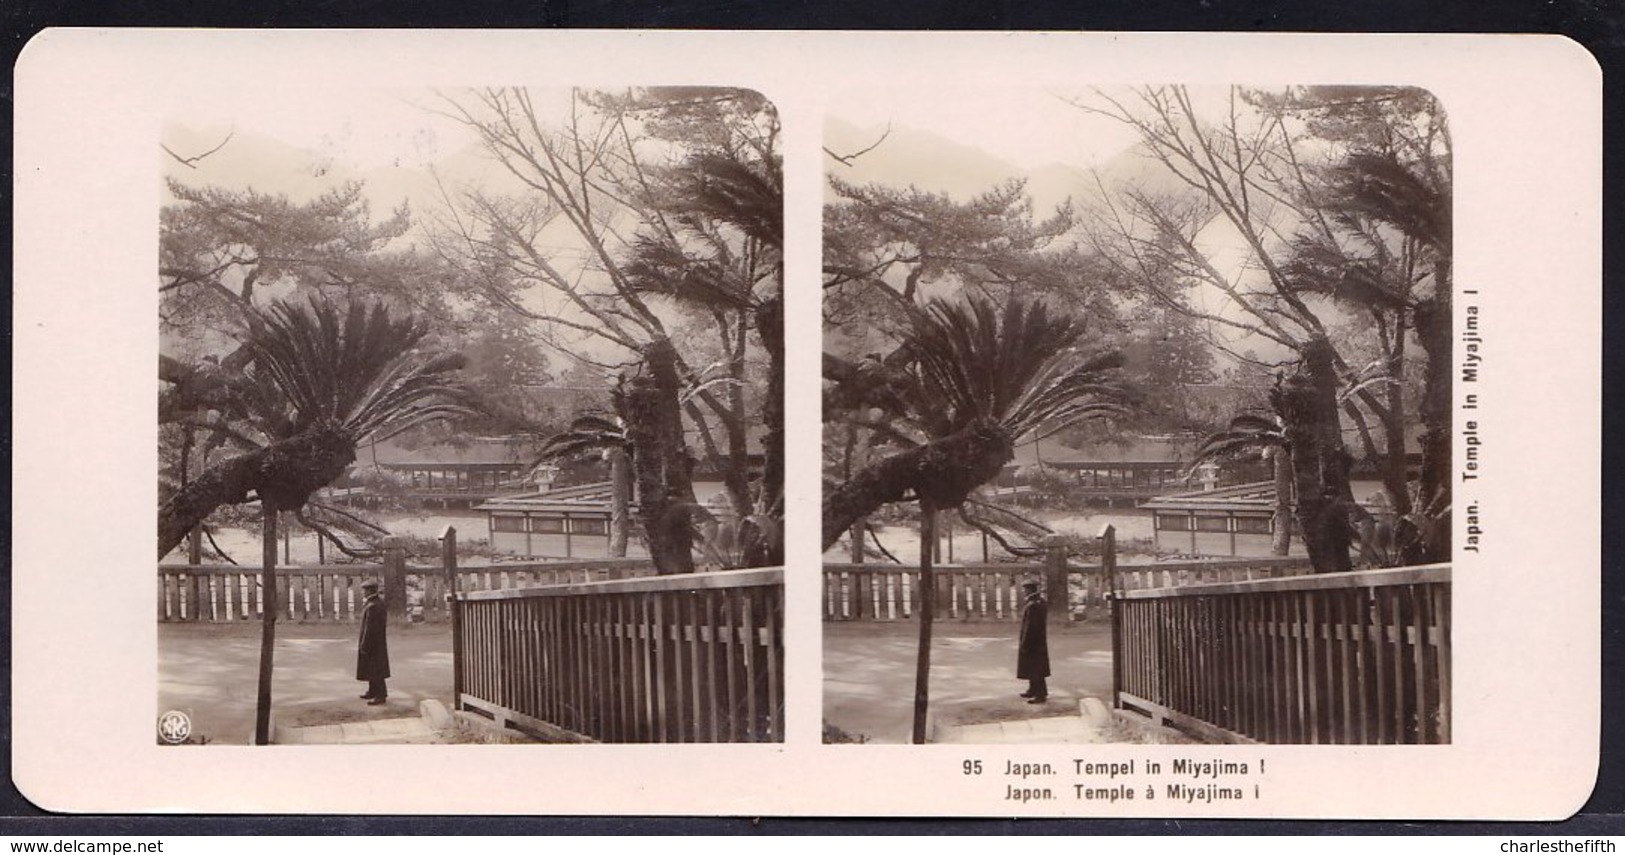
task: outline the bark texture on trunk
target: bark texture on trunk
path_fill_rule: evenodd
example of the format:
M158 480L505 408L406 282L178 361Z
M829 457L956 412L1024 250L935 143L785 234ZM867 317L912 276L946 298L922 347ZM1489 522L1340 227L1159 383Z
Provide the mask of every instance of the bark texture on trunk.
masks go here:
M1274 513L1274 531L1272 537L1272 554L1279 556L1287 556L1290 550L1292 527L1292 500L1293 480L1291 463L1285 447L1274 447L1270 449L1276 494Z
M929 706L929 684L936 589L931 545L935 540L936 508L927 502L921 501L921 545L919 567L919 584L920 588L919 621L912 734L913 744L924 744L927 739L926 729Z
M1351 491L1347 477L1351 460L1342 442L1332 348L1326 340L1316 338L1303 347L1303 361L1296 372L1270 392L1271 405L1282 418L1291 459L1296 515L1308 555L1316 573L1352 570L1349 551L1351 541L1349 519Z
M611 489L611 509L609 553L611 557L625 557L627 548L631 498L633 488L631 464L624 448L611 448L608 453L610 465Z
M664 575L694 572L692 515L698 511L692 485L693 461L685 444L679 404L679 381L675 366L676 353L669 341L661 337L643 349L643 371L627 383L624 398L628 437L634 449L634 467L639 499L639 511L655 570Z
M1420 438L1421 467L1418 512L1449 507L1452 486L1452 420L1451 403L1453 360L1453 320L1450 293L1449 259L1438 263L1434 271L1439 295L1418 305L1415 310L1415 323L1419 340L1427 355L1420 412L1423 429ZM1451 526L1444 524L1432 527L1438 532L1431 543L1409 548L1409 553L1401 556L1405 563L1425 563L1449 560L1451 555Z
M1383 428L1386 452L1383 462L1382 480L1395 514L1402 515L1411 513L1407 447L1404 415L1406 411L1403 391L1398 383L1388 387L1385 404L1387 411L1381 419Z
M753 525L748 529L743 562L748 566L776 566L784 564L784 539L782 534L784 469L784 350L782 297L774 296L764 300L755 310L755 326L768 358L767 391L762 404L762 416L766 430L763 440L764 468L757 505L759 512L774 520L776 531L763 531Z
M265 507L262 516L262 633L258 680L255 728L255 745L266 745L270 743L270 718L272 699L272 681L274 661L275 627L278 611L279 599L277 595L276 565L277 553L277 509Z
M827 487L823 507L823 549L828 550L854 523L888 503L902 501L912 494L924 507L957 508L973 490L995 477L1014 456L1013 441L999 424L981 420L954 434L871 463L842 484Z
M315 491L337 479L355 459L355 444L349 436L335 426L317 426L292 437L226 460L208 468L161 504L158 516L160 558L176 547L190 531L221 505L246 503L252 494L274 510L300 509Z

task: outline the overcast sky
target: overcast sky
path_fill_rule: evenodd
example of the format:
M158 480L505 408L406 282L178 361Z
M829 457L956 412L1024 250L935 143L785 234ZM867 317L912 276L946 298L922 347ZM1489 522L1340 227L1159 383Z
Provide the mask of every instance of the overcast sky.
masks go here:
M1116 155L1135 142L1134 132L1119 122L1086 112L1062 100L1086 98L1090 94L1084 87L1044 89L958 89L925 92L919 89L869 89L843 93L832 99L829 114L859 127L898 125L938 134L960 144L977 147L1029 171L1055 162L1084 168Z
M473 134L461 124L422 108L435 105L434 94L423 89L334 91L314 92L309 90L269 88L190 97L186 106L166 118L197 130L235 128L238 132L262 135L349 165L354 171L363 172L390 166L421 168L476 142Z

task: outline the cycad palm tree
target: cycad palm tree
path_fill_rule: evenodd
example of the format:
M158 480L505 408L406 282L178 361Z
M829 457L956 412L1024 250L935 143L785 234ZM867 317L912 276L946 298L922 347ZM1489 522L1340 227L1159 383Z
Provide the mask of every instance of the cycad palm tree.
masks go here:
M875 393L851 404L877 407L894 421L884 429L889 440L905 450L875 462L826 493L823 524L824 548L828 548L857 520L885 504L915 498L940 510L959 506L972 491L993 478L1012 457L1015 441L1030 434L1050 435L1083 419L1122 412L1131 395L1115 378L1123 359L1117 352L1084 352L1084 321L1052 310L1040 302L1015 297L1000 304L984 296L955 301L937 300L910 312L899 352L885 361L903 367L889 371L887 383L870 385ZM824 373L838 385L860 386L864 370L826 354Z
M395 317L379 302L351 301L342 308L321 296L304 301L283 301L249 315L239 338L246 362L227 392L173 407L208 432L240 450L167 497L159 511L159 557L166 553L218 506L264 499L284 510L301 508L314 492L339 477L354 459L359 444L386 439L424 423L477 411L473 391L454 378L464 359L423 347L429 332L426 323L411 317Z
M935 513L961 505L971 492L994 477L1013 456L1015 440L1034 432L1052 433L1080 420L1123 411L1129 393L1113 377L1122 357L1114 352L1089 354L1079 348L1084 335L1083 321L1051 310L1041 302L1012 297L1001 305L982 295L960 301L937 300L911 311L900 349L906 377L887 385L884 400L900 405L890 413L898 422L887 433L906 449L876 462L826 493L823 524L826 549L856 521L886 503L916 498L921 510L919 637L912 741L923 744L929 699L930 652L935 600L931 543L935 540Z
M202 425L245 451L215 465L167 499L160 508L160 557L218 506L259 500L263 514L263 627L255 743L268 743L271 677L277 607L275 570L277 512L300 511L314 492L332 482L354 461L356 448L364 442L383 440L427 422L476 411L471 391L452 376L464 363L458 355L433 352L422 347L430 330L413 317L394 317L380 302L352 301L342 308L315 295L307 301L282 301L248 315L240 344L249 358L236 394L213 404Z
M717 317L725 331L733 324L724 349L725 385L719 396L725 411L728 462L721 468L737 519L743 524L744 560L748 567L783 563L783 541L777 534L783 516L783 211L782 172L779 157L750 149L696 152L666 171L651 201L660 217L638 237L622 270L634 290L661 294ZM764 465L760 489L753 503L747 474L744 390L747 329L754 329L767 356L767 391L762 403ZM697 399L714 396L698 378L689 378ZM690 403L688 410L697 423L703 420L703 409Z

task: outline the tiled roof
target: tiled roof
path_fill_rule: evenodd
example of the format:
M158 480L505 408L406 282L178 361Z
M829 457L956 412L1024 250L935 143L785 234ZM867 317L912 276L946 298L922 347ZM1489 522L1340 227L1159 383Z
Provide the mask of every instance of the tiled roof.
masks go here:
M530 466L537 458L537 441L527 437L472 437L465 441L454 443L436 443L408 448L395 441L386 441L358 451L358 462L371 464L375 458L380 466L391 467L432 465L451 466L498 465Z
M475 510L503 512L524 512L574 510L600 510L607 513L612 493L610 482L605 481L539 492L503 496L491 499L476 506Z
M1260 481L1209 490L1200 490L1176 493L1155 497L1144 502L1139 506L1151 509L1189 510L1209 509L1221 510L1259 510L1267 512L1273 511L1275 503L1275 489L1273 481Z
M1273 512L1276 500L1274 481L1259 481L1208 490L1200 490L1168 494L1152 498L1140 503L1139 507L1154 510L1206 510L1229 511L1237 510ZM1387 501L1378 484L1369 480L1355 479L1351 483L1356 501L1371 512L1388 512Z
M1105 442L1092 445L1086 449L1077 449L1063 445L1052 437L1036 443L1030 440L1018 442L1011 465L1030 466L1039 463L1066 468L1084 468L1091 464L1141 463L1162 464L1187 464L1194 456L1196 441L1188 438L1135 436L1126 438L1120 442Z

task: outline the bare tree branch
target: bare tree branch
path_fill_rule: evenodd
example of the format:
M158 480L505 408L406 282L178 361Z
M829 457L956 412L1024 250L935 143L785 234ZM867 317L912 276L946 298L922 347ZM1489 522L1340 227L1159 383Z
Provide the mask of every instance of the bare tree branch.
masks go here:
M889 121L884 131L874 143L856 152L845 155L838 154L826 146L821 148L828 156L846 166L850 167L856 159L879 147L889 136L892 131L892 126Z
M166 145L160 143L160 147L180 164L191 169L196 169L196 163L219 151L233 138L235 132L234 125L221 142L207 151L191 157L184 157L176 153Z

